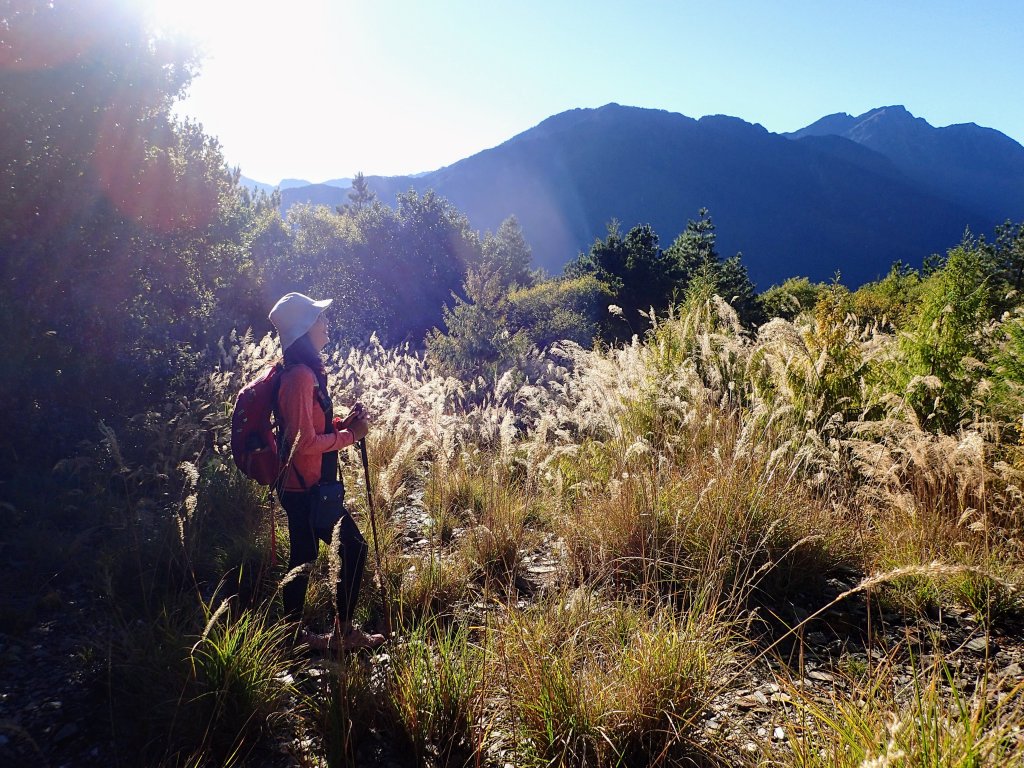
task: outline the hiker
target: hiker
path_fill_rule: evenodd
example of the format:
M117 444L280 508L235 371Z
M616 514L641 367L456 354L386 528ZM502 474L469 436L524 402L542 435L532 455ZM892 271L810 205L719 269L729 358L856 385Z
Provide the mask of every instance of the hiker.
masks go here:
M279 333L284 365L277 399L279 416L283 425L281 439L289 460L278 488L278 496L288 518L290 546L289 570L311 563L316 559L320 540L331 545L333 521L316 528L313 518L314 497L320 483L338 482L338 450L352 445L364 438L368 430L367 416L359 403L345 420L335 419L327 388L327 379L321 352L329 341L325 310L331 305L332 299L316 301L305 295L293 292L282 297L271 310L269 318ZM352 516L343 506L343 490L338 486L341 498L339 543L341 569L336 595L337 625L339 632L318 633L305 628L300 629L299 639L317 652L379 647L385 641L381 634L368 634L352 623L352 616L359 594L368 547ZM284 585L282 592L285 616L292 621L301 622L309 575L303 572Z

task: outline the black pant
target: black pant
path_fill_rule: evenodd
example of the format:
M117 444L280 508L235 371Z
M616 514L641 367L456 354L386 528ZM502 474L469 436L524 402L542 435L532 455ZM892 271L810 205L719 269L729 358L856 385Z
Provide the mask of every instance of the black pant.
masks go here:
M346 512L341 521L339 540L339 553L342 565L339 581L336 586L337 615L342 623L350 621L359 595L368 546L351 515ZM320 539L330 546L332 530L313 530L311 524L310 496L308 492L294 492L286 491L279 494L279 499L288 516L290 544L289 570L316 561ZM301 621L308 583L308 575L304 573L286 584L282 591L285 616L289 621Z

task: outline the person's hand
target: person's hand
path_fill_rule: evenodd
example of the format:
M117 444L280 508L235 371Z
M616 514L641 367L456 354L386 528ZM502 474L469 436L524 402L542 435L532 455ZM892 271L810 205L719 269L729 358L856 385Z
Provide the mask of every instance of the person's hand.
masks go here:
M346 427L352 434L355 442L358 442L364 438L368 432L369 426L369 421L364 411L361 411L351 416Z
M334 416L332 423L336 431L344 429L348 429L352 420L361 414L365 415L365 408L360 402L356 402L345 417Z
M335 416L333 423L336 431L340 431L346 429L353 433L355 443L364 438L368 431L369 425L368 413L362 403L356 402L347 416L343 418Z

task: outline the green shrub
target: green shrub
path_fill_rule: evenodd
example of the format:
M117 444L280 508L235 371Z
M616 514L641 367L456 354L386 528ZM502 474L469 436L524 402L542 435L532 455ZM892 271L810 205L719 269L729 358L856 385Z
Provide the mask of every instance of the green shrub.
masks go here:
M821 293L826 290L828 286L822 283L812 283L807 277L794 277L786 280L780 285L773 285L759 296L766 315L769 319L776 318L792 320L803 312L811 311L816 304Z
M896 379L905 389L906 397L922 423L933 430L951 433L971 417L974 392L983 372L980 331L989 318L991 300L988 276L985 271L986 255L973 241L968 240L948 253L945 265L926 280L923 286L918 310L908 322L901 340L902 366L896 370Z

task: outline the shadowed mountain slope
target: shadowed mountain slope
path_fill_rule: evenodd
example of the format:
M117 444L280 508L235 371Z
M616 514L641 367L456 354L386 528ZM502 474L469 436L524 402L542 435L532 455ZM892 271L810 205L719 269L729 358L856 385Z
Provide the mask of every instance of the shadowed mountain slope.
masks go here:
M825 281L840 271L844 282L853 286L885 274L896 259L913 264L958 242L966 228L982 234L1007 217L1024 218L1024 210L1011 202L998 207L976 202L984 195L949 197L939 182L926 183L912 169L929 161L896 158L844 134L857 130L859 118L834 115L788 137L732 117L710 116L697 120L675 113L610 104L598 109L577 109L556 115L498 146L419 177L366 177L381 200L391 203L398 191L433 189L467 214L474 228L494 230L505 217L516 214L534 251L535 263L553 273L605 232L608 221L618 219L624 228L650 222L667 246L701 207L709 208L718 228L720 251L726 256L741 250L752 277L761 288L795 274ZM315 188L317 203L344 203L346 191ZM307 199L302 188L282 191L284 206ZM998 145L1009 143L1024 153L1020 145L990 129L976 129L996 135ZM870 142L883 148L881 129ZM1013 179L1005 179L1002 188L1013 192Z

